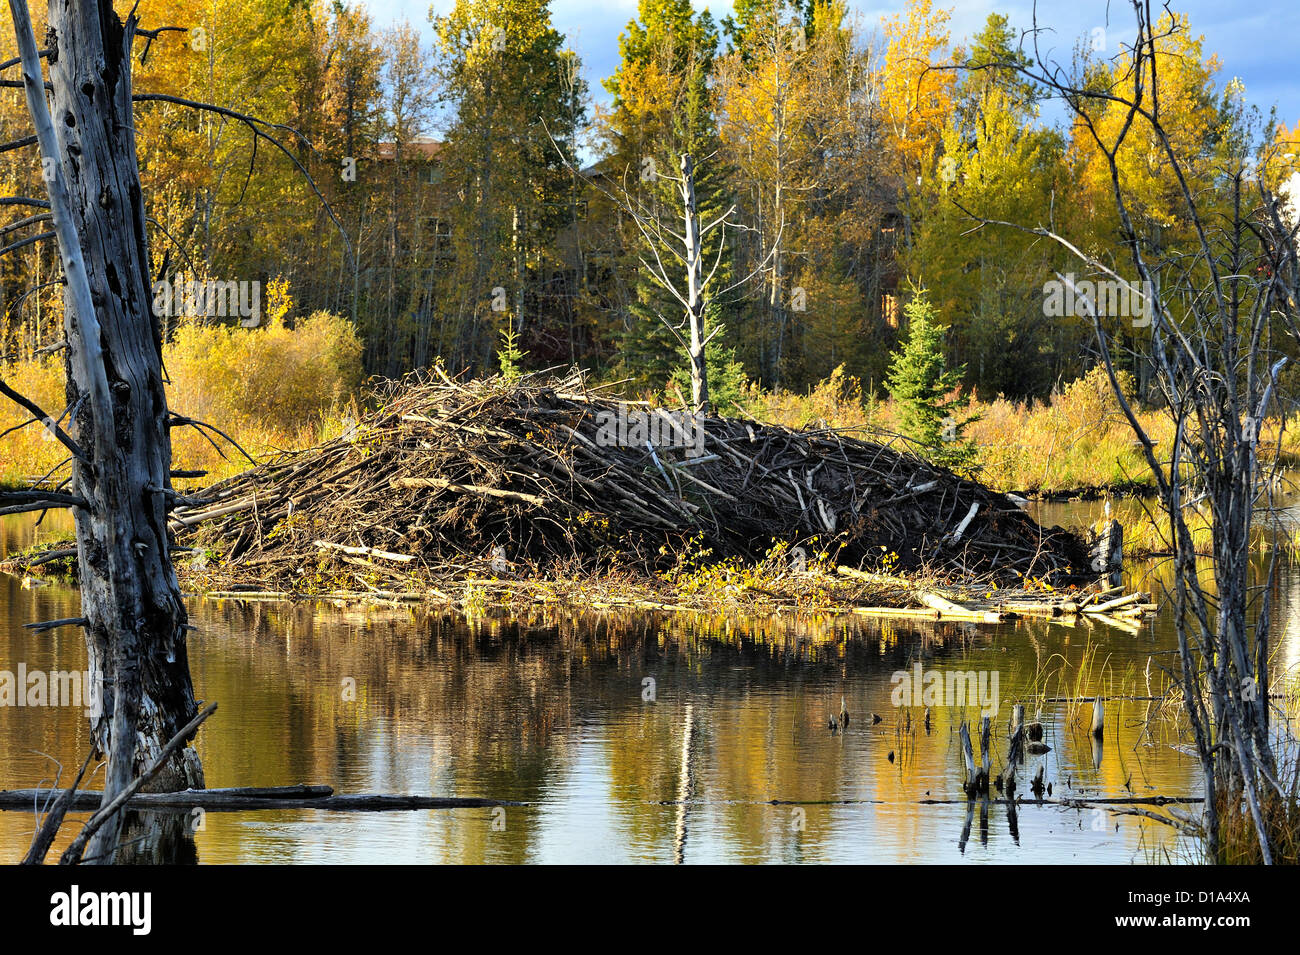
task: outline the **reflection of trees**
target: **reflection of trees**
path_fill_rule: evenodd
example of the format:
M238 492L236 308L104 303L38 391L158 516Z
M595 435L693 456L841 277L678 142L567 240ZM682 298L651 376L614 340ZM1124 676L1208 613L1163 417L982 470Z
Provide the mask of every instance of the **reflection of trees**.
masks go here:
M540 837L557 831L551 814L563 812L578 838L603 823L630 858L672 859L685 707L694 708L694 804L689 814L686 859L711 839L736 859L816 860L833 854L847 825L862 832L872 859L906 861L946 823L955 838L961 820L944 809L917 807L919 798L961 795L956 730L962 717L978 724L977 710L935 709L927 736L917 708L910 727L891 701L891 673L910 668L998 670L1003 709L995 719L995 767L1000 766L1010 701L1034 696L1039 663L1056 655L1078 662L1087 643L1102 644L1113 671L1142 667L1153 648L1170 645L1162 631L1139 636L1029 621L996 629L882 620L595 614L549 610L467 623L457 615L407 608L355 608L226 601L193 604L192 664L199 695L222 705L199 738L211 786L327 783L347 792L401 792L493 797L544 805L507 810L505 832L493 831L488 811L435 812L313 820L310 815L209 816L198 846L203 861L287 860L337 836L360 849L372 838L438 846L445 861L525 861L551 849ZM1165 745L1132 756L1143 730L1117 708L1101 771L1093 772L1088 748L1076 744L1061 707L1049 708L1048 778L1121 793L1127 772L1179 793L1192 767ZM34 759L13 754L39 748L72 766L84 753L84 723L73 713L15 724L0 714L0 785L34 785ZM12 655L38 647L22 622L75 615L75 594L48 587L40 591L0 591L8 626L0 645ZM42 637L54 662L85 660L78 634L58 631ZM854 721L848 734L831 738L825 724L844 694ZM789 805L765 805L770 799L807 801L800 830ZM0 838L14 845L17 816L0 817ZM285 824L318 827L319 837L277 831ZM646 676L655 679L655 702L641 698ZM344 699L344 679L355 681L355 702ZM843 799L880 800L880 805L837 805Z

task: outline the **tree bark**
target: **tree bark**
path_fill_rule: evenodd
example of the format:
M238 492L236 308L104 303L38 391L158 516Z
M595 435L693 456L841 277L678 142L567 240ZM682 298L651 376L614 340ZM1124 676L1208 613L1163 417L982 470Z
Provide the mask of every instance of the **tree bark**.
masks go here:
M48 168L47 181L66 274L67 400L76 410L68 430L87 458L73 461L73 491L90 505L75 510L82 606L92 678L102 680L103 713L92 719L93 740L108 757L104 788L106 803L132 781L197 713L186 653L186 614L171 560L167 524L171 455L167 404L162 380L161 343L152 305L148 248L132 115L131 49L137 23L133 15L123 25L109 0L49 0L49 115L45 115L39 63L24 55L28 99ZM174 756L148 787L153 792L203 786L201 764L188 747ZM86 857L112 862L121 824L120 818L102 828ZM35 48L25 0L10 0L21 47Z

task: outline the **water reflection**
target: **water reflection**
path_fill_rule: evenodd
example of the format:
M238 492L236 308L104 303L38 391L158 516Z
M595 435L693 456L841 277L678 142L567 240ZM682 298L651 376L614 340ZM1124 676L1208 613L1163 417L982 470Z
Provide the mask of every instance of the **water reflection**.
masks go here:
M690 617L547 611L474 620L418 609L192 600L191 660L198 696L221 704L198 739L210 786L328 783L340 791L485 796L528 804L508 809L358 814L313 812L207 813L192 843L201 862L522 862L1001 861L1045 863L1144 860L1162 848L1185 854L1166 827L1146 821L1034 803L1028 784L1040 763L1057 796L1195 794L1196 767L1158 704L1140 698L1107 704L1108 731L1097 752L1087 726L1091 710L1066 698L1095 695L1160 696L1168 684L1173 636L1162 619L1132 633L1107 626L1024 621L995 627L904 623L887 619ZM963 718L978 726L978 707L895 707L891 676L919 664L927 670L997 672L1001 704L994 718L993 773L1001 771L1012 701L1043 721L1049 753L1029 757L1019 774L1023 805L966 803L957 730ZM85 721L69 709L0 709L0 789L50 784L56 758L70 774L87 751ZM0 670L19 660L52 669L84 666L85 651L75 630L34 636L22 623L76 615L76 593L0 577ZM22 855L33 827L31 814L2 812L0 846L7 860ZM832 736L827 727L843 696L853 720L845 733ZM1282 611L1292 622L1300 575L1285 579ZM1298 635L1289 629L1278 653L1294 661ZM7 547L27 532L10 522Z

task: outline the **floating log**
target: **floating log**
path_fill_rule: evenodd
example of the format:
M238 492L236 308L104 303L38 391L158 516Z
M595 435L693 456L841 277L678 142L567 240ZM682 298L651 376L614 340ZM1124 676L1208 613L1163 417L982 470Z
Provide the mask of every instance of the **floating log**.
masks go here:
M949 600L936 593L928 591L922 591L917 593L917 600L924 605L940 612L952 615L969 615L974 612L969 608Z
M936 593L928 591L919 591L916 596L917 601L934 611L931 618L938 619L963 620L990 623L1000 623L1009 619L1010 615L999 611L973 609L951 601Z
M947 612L914 608L864 607L853 607L852 613L868 616L879 616L916 619L933 621L942 619L996 624L1004 622L1008 619L1006 615L992 611L969 611L961 613Z
M1079 605L1073 601L1049 602L1040 602L1012 599L999 601L996 607L1022 615L1046 616L1051 617L1071 616L1079 613Z
M1132 604L1143 604L1148 598L1148 594L1137 592L1083 608L1084 613L1092 614L1101 613L1121 607L1126 607Z
M187 809L200 808L206 811L251 811L275 809L308 809L342 811L379 811L492 807L518 805L522 803L474 797L442 797L384 794L336 794L329 786L291 786L266 788L244 787L230 789L190 790L173 793L136 793L126 803L132 809ZM30 811L59 796L59 790L0 790L0 810L20 810ZM83 790L74 793L69 809L73 811L94 810L100 807L102 792Z
M287 591L265 591L251 590L249 591L214 591L206 592L203 596L215 599L277 600L275 601L285 600L293 596ZM198 596L191 594L187 594L184 596Z
M1081 608L1101 601L1110 595L1122 590L1122 583L1117 585L1101 587L1085 595L1080 601Z

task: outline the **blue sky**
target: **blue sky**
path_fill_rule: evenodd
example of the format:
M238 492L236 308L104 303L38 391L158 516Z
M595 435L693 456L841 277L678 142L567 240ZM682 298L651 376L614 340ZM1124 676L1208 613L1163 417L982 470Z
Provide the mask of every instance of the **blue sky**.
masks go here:
M1220 86L1235 75L1245 82L1248 100L1265 112L1276 103L1280 119L1290 125L1300 119L1300 70L1297 66L1297 45L1300 41L1300 5L1293 0L1265 0L1253 3L1206 0L1177 0L1172 7L1190 15L1192 28L1206 37L1206 50L1218 53L1222 61ZM599 81L613 72L618 62L617 37L636 13L637 0L552 0L552 19L582 58L587 80L594 95L606 98ZM1053 42L1065 62L1077 38L1091 35L1095 28L1107 29L1111 53L1132 31L1132 18L1128 0L1041 0L1037 5L1039 24L1056 30ZM1031 26L1034 4L1028 0L996 3L983 0L963 0L949 4L936 0L935 7L951 6L954 41L977 32L990 12L1005 13L1019 30ZM428 34L429 0L362 0L379 28L405 18ZM882 17L902 10L904 1L886 4L849 0L850 9L861 15L864 26L877 27ZM709 8L718 20L730 12L731 2L694 2L697 9ZM451 9L454 0L432 0L433 9L441 14Z

